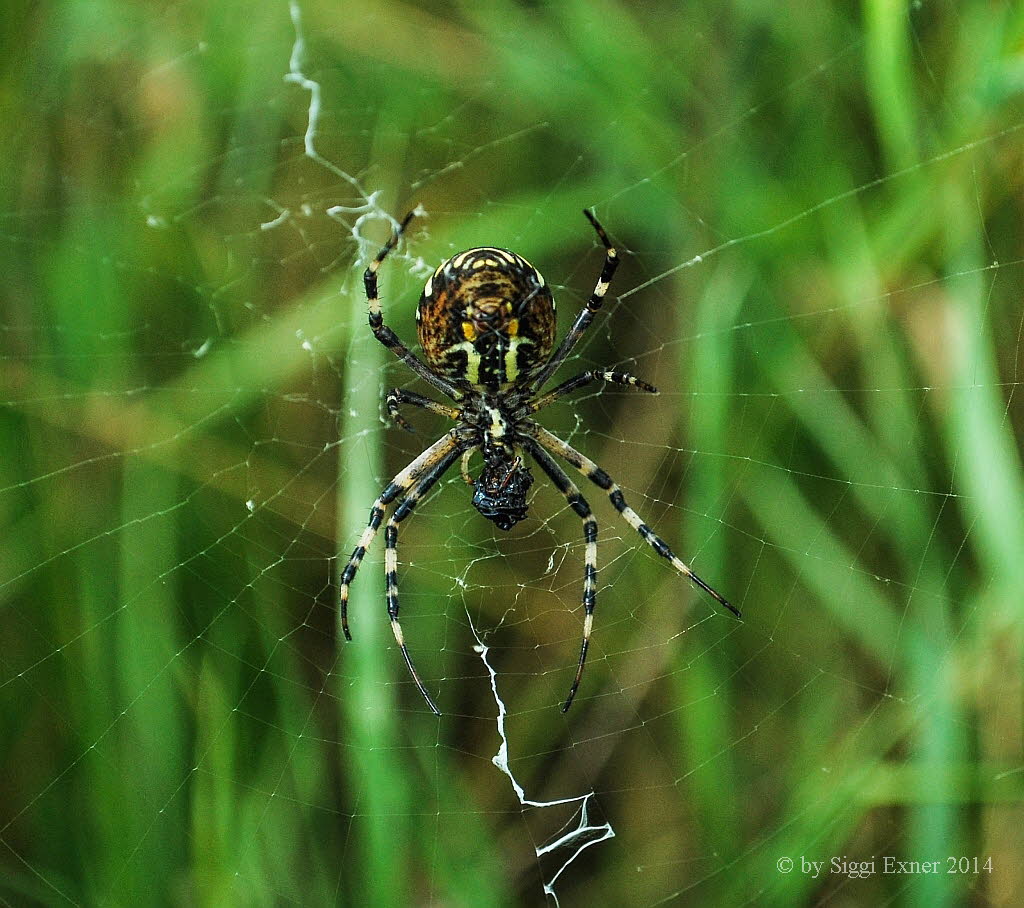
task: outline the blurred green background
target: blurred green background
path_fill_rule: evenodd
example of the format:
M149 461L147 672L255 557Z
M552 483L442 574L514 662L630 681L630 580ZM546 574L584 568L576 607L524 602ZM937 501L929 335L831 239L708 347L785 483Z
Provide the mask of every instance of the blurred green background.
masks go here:
M615 838L587 848L556 881L561 904L1015 904L1024 902L1024 616L1024 482L1020 460L1024 13L1014 2L642 2L326 3L64 2L8 5L0 55L0 357L0 901L12 905L536 904L572 849L537 856L579 807L524 808L490 759L497 750L496 707L472 629L486 640L506 708L511 769L534 800L594 793L588 819L614 826ZM579 209L592 205L624 254L608 306L562 377L599 364L629 369L662 387L660 398L590 390L547 411L544 421L610 470L641 515L746 615L743 624L719 613L641 543L595 489L602 567L594 647L578 701L562 716L581 628L582 547L578 520L546 482L537 481L529 519L505 535L475 513L456 471L402 528L400 581L408 640L445 716L434 719L410 683L387 628L379 547L352 587L353 644L338 645L334 581L382 485L446 427L438 417L416 413L417 437L383 425L383 391L418 384L374 342L366 324L360 271L400 215L417 203L427 210L381 274L386 320L410 341L419 286L436 263L469 245L506 245L533 260L556 291L562 330L593 287L602 255ZM874 873L802 873L799 860L877 861ZM882 857L939 862L936 874L882 874ZM950 856L980 863L948 874Z

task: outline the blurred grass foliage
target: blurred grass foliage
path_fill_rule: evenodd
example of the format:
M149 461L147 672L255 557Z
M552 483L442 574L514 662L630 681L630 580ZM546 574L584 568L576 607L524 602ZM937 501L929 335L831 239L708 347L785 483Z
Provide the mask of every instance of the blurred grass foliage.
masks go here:
M512 768L533 798L595 792L617 838L586 850L558 881L564 904L1020 904L1024 899L1020 830L1024 822L1024 486L1020 459L1024 145L1024 6L991 0L734 3L300 1L304 42L293 62L322 87L313 158L303 153L310 93L285 78L296 39L287 3L71 1L11 4L0 22L0 262L0 520L0 895L5 904L537 904L557 862L533 854L570 816L522 809L493 765L495 708L469 623L486 633L507 705ZM601 257L579 209L593 205L625 254L612 301L575 365L620 364L661 386L659 399L589 392L544 417L619 478L639 511L746 614L742 626L714 613L591 495L602 529L602 569L595 649L575 708L559 713L578 643L581 554L578 519L540 482L529 521L500 539L476 516L456 475L403 530L401 579L407 634L446 716L435 721L409 684L385 622L378 551L353 586L354 644L336 647L333 579L382 484L443 428L424 414L415 439L381 425L382 389L410 381L369 336L359 266L388 230L379 217L356 222L372 191L378 210L427 209L383 274L386 318L406 338L423 268L473 244L504 245L528 255L556 287L563 327L591 288ZM940 874L907 876L779 873L777 859L800 857L942 861ZM946 856L992 858L991 873L946 874Z

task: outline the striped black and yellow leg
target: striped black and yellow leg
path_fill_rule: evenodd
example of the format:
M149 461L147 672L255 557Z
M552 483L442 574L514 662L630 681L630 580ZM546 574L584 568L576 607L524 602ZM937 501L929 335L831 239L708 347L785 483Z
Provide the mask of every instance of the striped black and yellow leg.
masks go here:
M420 361L383 321L382 312L378 289L377 272L387 256L395 247L404 231L414 215L415 211L408 214L364 272L364 286L368 304L368 317L370 326L376 338L406 364L420 377L437 390L454 399L459 400L464 395L450 382L436 374Z
M566 460L596 485L606 491L613 506L652 548L661 556L670 562L677 571L703 590L736 617L741 617L740 611L696 574L672 552L668 545L647 526L640 517L627 503L620 489L607 473L588 458L550 432L536 424L529 426L530 433L542 447Z
M584 618L583 636L576 674L568 695L562 707L563 713L569 709L579 688L587 656L593 625L593 616L596 605L597 553L597 524L588 503L576 486L545 450L529 439L525 446L554 484L565 497L569 505L582 520L585 545L583 598Z
M530 405L529 409L531 413L535 413L576 390L596 381L602 381L634 388L649 393L655 394L659 393L655 387L631 374L612 370L588 370L564 382L549 392L534 400Z
M406 431L415 432L414 427L400 414L400 406L409 405L421 408L447 417L453 420L457 420L461 414L461 410L438 402L417 393L398 388L393 388L386 395L386 407L389 415L394 422Z
M542 387L569 355L592 322L597 312L601 309L610 284L619 262L617 252L604 229L590 211L585 209L583 213L591 223L605 249L605 259L600 276L586 305L580 312L561 343L530 385L534 392Z
M430 708L437 715L441 715L440 711L422 681L410 655L399 620L399 601L397 575L398 562L397 555L397 543L398 525L411 514L417 503L430 489L462 453L458 447L449 452L435 465L415 482L392 514L385 527L385 566L387 607L393 633L412 679Z
M352 639L349 628L347 611L350 586L367 551L374 539L385 514L385 508L401 494L412 487L416 481L454 451L458 450L459 442L449 434L428 448L393 479L374 502L371 508L369 521L358 543L339 578L339 596L340 618L343 634L348 641Z

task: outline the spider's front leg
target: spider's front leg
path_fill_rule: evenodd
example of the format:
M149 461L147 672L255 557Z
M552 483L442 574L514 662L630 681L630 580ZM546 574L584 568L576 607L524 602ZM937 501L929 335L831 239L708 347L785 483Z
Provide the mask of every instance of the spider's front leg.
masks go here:
M339 603L341 627L346 640L351 640L347 612L350 585L354 579L359 567L383 520L386 506L411 487L424 475L454 451L461 454L461 444L453 431L428 448L393 479L373 503L368 523L358 543L339 578Z
M441 712L424 685L410 655L399 620L399 603L397 573L397 541L398 525L411 514L417 503L443 475L461 454L461 448L457 446L445 455L413 484L390 518L385 528L385 568L387 607L392 629L410 675L427 704L436 715L440 716Z
M588 503L576 486L546 451L539 446L532 438L524 437L524 445L566 499L569 505L583 522L583 532L585 543L583 604L584 608L584 630L576 674L568 695L562 707L563 712L568 711L579 688L587 656L593 625L593 616L596 605L597 553L597 524Z

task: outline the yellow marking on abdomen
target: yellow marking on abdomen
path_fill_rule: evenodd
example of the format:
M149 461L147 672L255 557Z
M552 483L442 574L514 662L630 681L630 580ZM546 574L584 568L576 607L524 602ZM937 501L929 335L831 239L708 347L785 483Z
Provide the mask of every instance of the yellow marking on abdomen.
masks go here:
M531 338L513 336L509 340L509 346L504 355L505 361L505 374L506 380L510 383L514 383L519 375L519 370L517 358L518 349L520 345L535 344ZM517 320L513 320L510 325L515 324L518 331L518 324Z
M479 385L479 376L481 357L474 347L473 343L468 340L457 344L454 344L447 348L446 352L464 351L467 355L466 371L464 379L472 385Z

